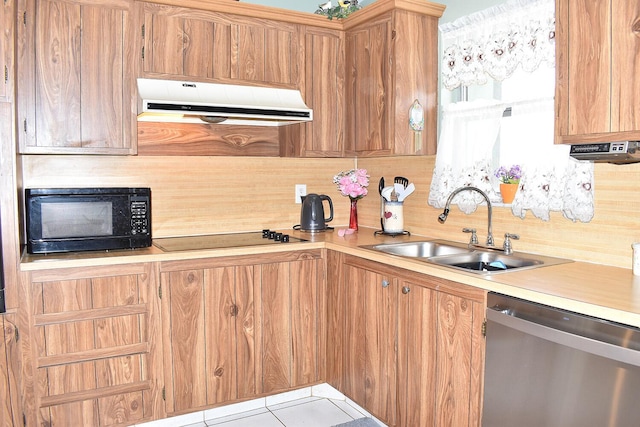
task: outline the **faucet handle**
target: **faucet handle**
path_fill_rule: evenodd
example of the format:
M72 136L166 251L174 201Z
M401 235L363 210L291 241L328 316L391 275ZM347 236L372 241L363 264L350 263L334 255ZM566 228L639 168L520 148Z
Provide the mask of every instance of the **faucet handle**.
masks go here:
M476 245L478 244L478 240L476 232L476 229L472 228L464 228L461 230L465 233L471 233L470 241L469 244L472 245Z
M511 239L515 240L519 240L519 235L515 234L507 233L505 233L504 238L503 249L505 254L510 255L513 251L511 241Z

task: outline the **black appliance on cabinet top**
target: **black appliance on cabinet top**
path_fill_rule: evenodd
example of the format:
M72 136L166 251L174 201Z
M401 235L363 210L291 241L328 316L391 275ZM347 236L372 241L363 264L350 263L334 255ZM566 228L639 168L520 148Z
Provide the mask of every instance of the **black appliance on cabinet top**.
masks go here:
M220 234L202 235L160 238L152 240L154 245L166 252L221 249L230 248L258 246L277 244L282 244L304 242L308 241L287 234L263 228L262 232L251 232Z
M27 252L32 254L43 253L102 250L133 249L151 246L151 192L149 188L37 188L25 190L25 207L27 239Z

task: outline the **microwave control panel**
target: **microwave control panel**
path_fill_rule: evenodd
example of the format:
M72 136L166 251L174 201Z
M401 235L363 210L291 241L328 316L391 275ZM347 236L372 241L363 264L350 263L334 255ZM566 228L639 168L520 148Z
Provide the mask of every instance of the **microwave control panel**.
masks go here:
M132 235L141 234L145 235L149 234L148 205L148 200L131 200L131 229Z

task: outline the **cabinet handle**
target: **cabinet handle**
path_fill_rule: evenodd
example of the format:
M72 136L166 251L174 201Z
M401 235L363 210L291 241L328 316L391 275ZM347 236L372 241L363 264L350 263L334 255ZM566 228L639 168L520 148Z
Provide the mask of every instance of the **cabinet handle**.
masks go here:
M383 288L387 288L389 285L390 284L388 280L382 280L382 282L381 283Z
M404 294L408 294L410 291L410 287L406 286L405 285L402 289L402 293Z

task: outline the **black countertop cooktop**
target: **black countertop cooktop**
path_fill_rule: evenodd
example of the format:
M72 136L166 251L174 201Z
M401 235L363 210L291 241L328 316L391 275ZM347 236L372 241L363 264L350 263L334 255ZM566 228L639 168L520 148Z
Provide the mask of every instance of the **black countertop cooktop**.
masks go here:
M163 238L153 239L153 244L159 248L166 252L218 249L253 246L305 242L306 240L267 230L260 232L252 232L221 234L203 235ZM283 241L285 235L288 241ZM268 236L263 237L264 233Z

